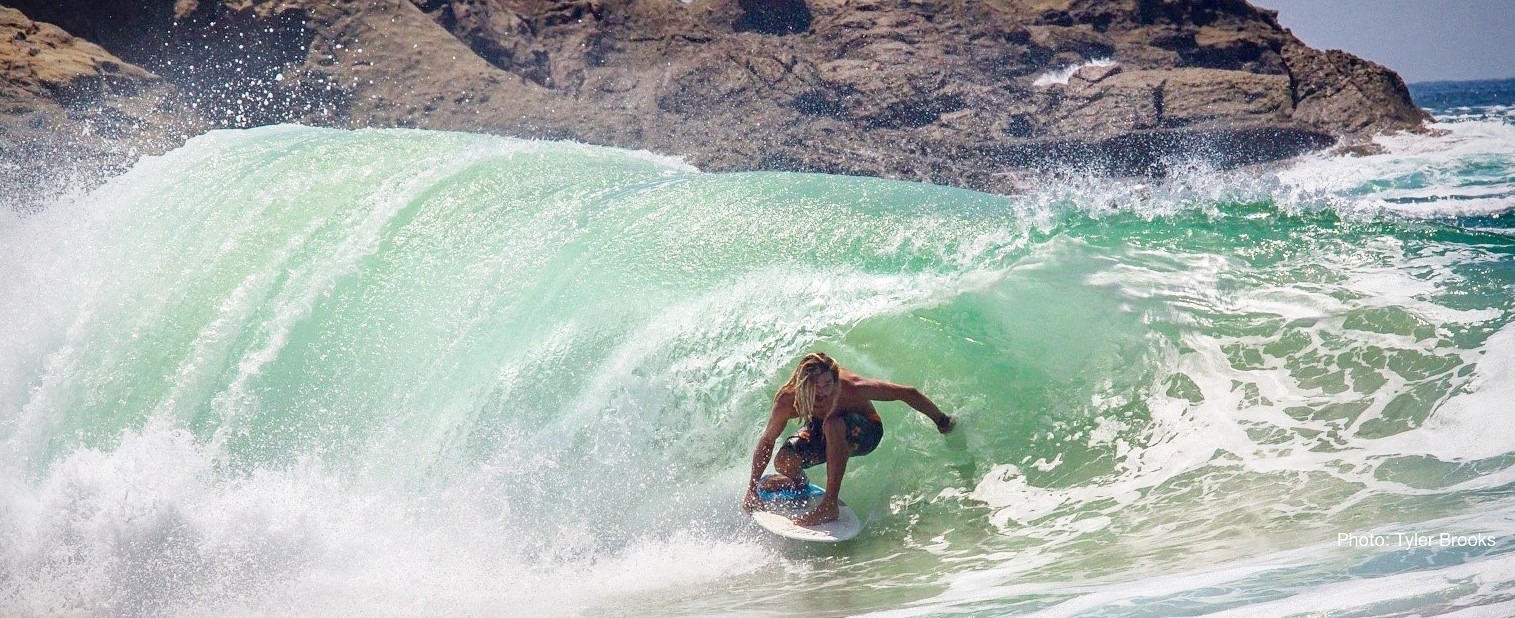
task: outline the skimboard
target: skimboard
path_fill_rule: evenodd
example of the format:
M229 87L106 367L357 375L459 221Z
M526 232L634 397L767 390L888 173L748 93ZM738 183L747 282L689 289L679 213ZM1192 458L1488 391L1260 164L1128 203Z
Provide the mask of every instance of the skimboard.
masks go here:
M754 521L767 530L782 537L805 541L834 543L848 540L856 536L861 530L861 522L855 513L845 502L838 500L839 511L837 520L812 526L798 526L791 519L809 512L820 502L825 493L822 488L812 484L804 490L792 489L772 492L758 491L760 506L751 513Z

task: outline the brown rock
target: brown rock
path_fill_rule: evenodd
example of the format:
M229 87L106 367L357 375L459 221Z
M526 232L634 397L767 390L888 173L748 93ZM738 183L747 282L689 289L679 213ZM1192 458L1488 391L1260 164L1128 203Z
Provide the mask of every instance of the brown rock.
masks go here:
M0 7L0 171L0 204L28 210L71 183L97 181L131 163L138 156L162 151L200 129L183 125L173 113L163 113L173 88L151 73L122 60L96 45L71 35L53 25L33 21L14 9Z
M1292 76L1295 107L1294 120L1300 123L1351 136L1398 130L1420 130L1431 117L1412 103L1406 86L1400 77L1382 66L1337 50L1321 51L1310 49L1298 43L1285 47L1285 55Z
M1268 13L1239 1L1137 0L695 0L372 0L354 4L313 0L158 0L142 6L123 0L10 0L40 19L53 20L177 86L183 97L220 127L290 121L337 126L410 126L577 140L681 155L707 170L783 169L884 176L1003 192L1025 167L1072 164L1122 174L1160 174L1173 157L1200 157L1225 166L1282 158L1373 132L1419 128L1425 120L1396 76L1378 66L1338 52L1320 52L1304 47ZM1037 77L1101 57L1114 64L1081 67L1063 84L1036 86Z
M33 22L16 10L0 7L0 81L0 92L17 101L29 100L36 105L62 100L74 100L96 95L109 88L129 92L157 80L155 76L137 67L125 63L98 46L77 38L50 24Z
M1077 70L1069 79L1074 80L1087 84L1097 84L1102 81L1111 76L1121 73L1123 70L1121 66L1117 64L1110 64L1106 65L1093 65L1085 66Z

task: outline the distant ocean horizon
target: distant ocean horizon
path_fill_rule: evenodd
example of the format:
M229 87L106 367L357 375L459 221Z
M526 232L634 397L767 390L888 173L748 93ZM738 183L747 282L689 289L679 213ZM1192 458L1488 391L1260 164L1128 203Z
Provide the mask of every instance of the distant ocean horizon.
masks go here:
M1446 114L1455 108L1503 107L1507 110L1511 104L1515 104L1515 77L1509 78L1473 80L1439 80L1419 82L1407 84L1411 97L1417 105L1430 111L1434 114Z

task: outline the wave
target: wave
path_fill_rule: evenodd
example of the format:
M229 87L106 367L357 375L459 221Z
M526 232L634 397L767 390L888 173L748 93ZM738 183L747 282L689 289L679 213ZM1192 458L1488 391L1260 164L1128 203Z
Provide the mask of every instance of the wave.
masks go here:
M1337 534L1412 529L1431 533L1500 530L1515 452L1498 406L1510 393L1515 246L1494 209L1468 203L1508 198L1507 125L1456 123L1446 135L1385 137L1381 156L1305 159L1273 172L1188 169L1163 182L1052 178L1028 195L1005 196L873 179L778 173L705 174L673 158L589 146L426 131L271 128L210 133L163 157L149 158L97 190L0 223L0 398L0 614L402 614L430 606L466 613L825 613L1043 610L1055 614L1129 601L1209 611L1311 598L1390 552L1330 546ZM907 408L885 405L886 444L850 467L844 496L869 522L863 538L841 549L792 548L761 534L736 510L736 495L772 394L798 356L822 348L860 372L919 386L964 423L946 440ZM1439 581L1475 569L1500 585L1501 550L1434 554L1469 566L1370 574L1380 581ZM1248 597L1209 599L1205 582L1248 582ZM1159 583L1174 597L1133 593Z

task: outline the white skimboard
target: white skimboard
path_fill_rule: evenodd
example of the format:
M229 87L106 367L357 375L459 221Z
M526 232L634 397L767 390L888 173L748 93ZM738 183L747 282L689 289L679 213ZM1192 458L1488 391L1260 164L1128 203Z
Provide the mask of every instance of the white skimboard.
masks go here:
M824 495L824 490L811 483L806 491L790 490L772 492L758 491L760 505L752 511L751 515L758 524L769 531L782 537L803 541L835 543L851 539L861 531L862 523L854 512L844 501L838 500L839 511L837 520L811 526L797 526L791 518L798 517L811 511Z

